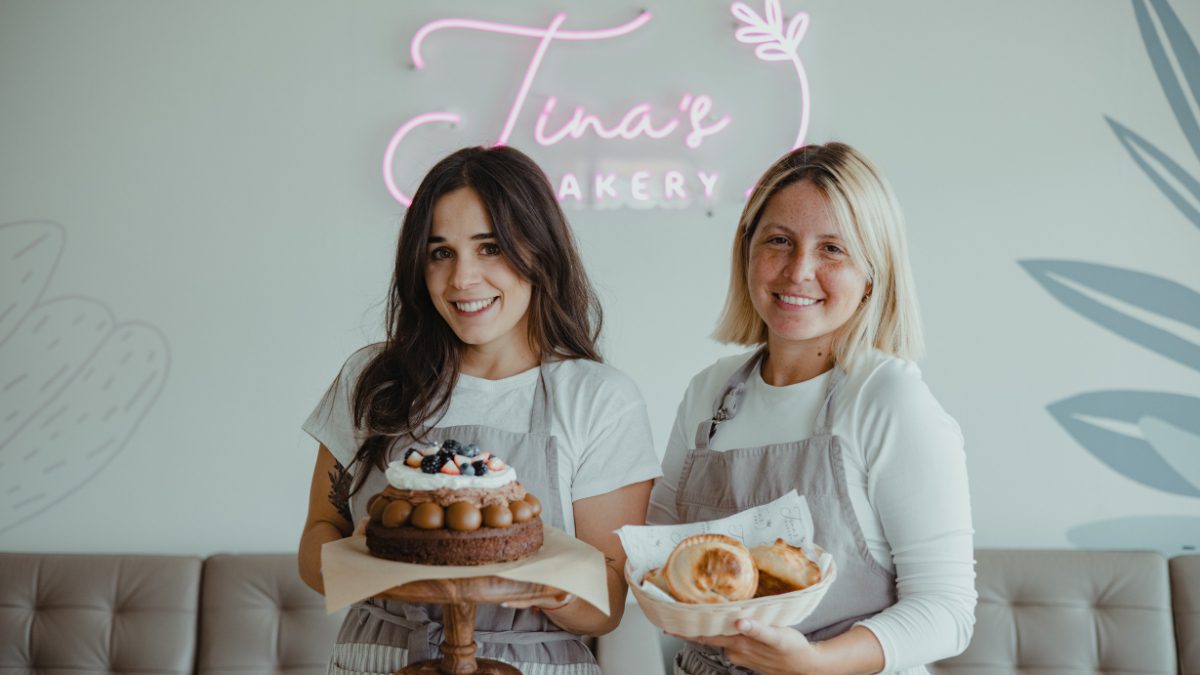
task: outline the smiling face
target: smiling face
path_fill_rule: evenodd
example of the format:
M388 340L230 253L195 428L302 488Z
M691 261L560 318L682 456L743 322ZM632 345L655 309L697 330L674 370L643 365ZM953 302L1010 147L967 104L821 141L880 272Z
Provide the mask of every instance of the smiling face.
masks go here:
M793 346L827 347L832 341L833 335L852 317L868 290L867 276L850 257L841 229L831 214L825 197L811 181L803 180L782 189L766 204L750 243L747 278L751 302L767 327L769 348L774 352Z
M531 354L527 327L532 285L517 273L500 248L486 209L475 190L468 187L445 194L434 204L425 269L425 279L432 302L438 312L468 349L524 360Z

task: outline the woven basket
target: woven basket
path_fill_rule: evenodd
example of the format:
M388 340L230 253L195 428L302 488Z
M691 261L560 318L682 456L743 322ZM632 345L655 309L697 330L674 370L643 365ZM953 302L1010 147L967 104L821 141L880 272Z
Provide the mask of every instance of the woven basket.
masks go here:
M683 637L689 637L737 634L736 620L745 618L776 626L790 626L800 623L813 612L836 578L837 572L836 562L831 562L827 572L816 584L798 591L736 602L707 604L692 604L666 601L650 596L640 586L640 580L631 578L632 571L628 562L625 567L625 578L636 600L650 622L667 632ZM824 552L818 547L814 547L814 557L818 557Z

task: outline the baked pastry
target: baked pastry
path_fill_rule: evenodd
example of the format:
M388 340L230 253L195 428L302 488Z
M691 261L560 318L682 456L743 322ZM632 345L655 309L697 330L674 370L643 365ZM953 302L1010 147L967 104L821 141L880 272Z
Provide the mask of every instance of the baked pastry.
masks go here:
M662 568L658 567L651 570L643 576L642 583L649 583L658 588L668 595L672 594L670 589L662 572Z
M440 443L432 443L406 449L402 461L391 461L386 471L388 486L368 502L370 521L366 529L367 550L376 557L411 563L433 565L476 565L517 560L529 556L541 548L543 541L540 501L517 482L515 470L496 457L472 444L462 445L453 439Z
M758 572L749 551L740 541L729 536L718 534L704 534L686 538L677 544L664 565L662 572L671 595L677 600L687 603L714 603L740 601L751 598L757 588Z
M774 544L755 546L750 552L759 573L755 597L774 595L804 589L820 581L820 571L818 566L806 556L802 548L789 545L782 539L777 539Z

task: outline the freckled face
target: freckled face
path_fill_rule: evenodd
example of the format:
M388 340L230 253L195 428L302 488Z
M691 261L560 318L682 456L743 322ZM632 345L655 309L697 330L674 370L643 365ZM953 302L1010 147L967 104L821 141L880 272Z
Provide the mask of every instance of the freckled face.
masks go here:
M750 244L747 280L752 304L767 325L770 345L810 343L817 346L830 343L834 333L852 317L867 290L867 276L849 256L840 228L829 211L826 199L810 181L805 180L791 185L776 194L766 205Z
M434 306L455 333L470 349L503 350L512 349L516 355L528 352L527 318L532 292L532 284L517 273L499 247L486 209L475 190L463 188L442 196L434 206L425 275L426 283Z

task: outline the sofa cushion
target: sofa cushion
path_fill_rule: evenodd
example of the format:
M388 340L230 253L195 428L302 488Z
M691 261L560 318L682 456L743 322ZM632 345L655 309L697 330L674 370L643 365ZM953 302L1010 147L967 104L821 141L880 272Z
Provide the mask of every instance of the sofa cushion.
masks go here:
M1200 555L1189 555L1172 558L1169 563L1172 589L1172 598L1180 671L1181 675L1200 675Z
M977 555L977 587L979 594L973 640L963 655L938 663L930 669L935 673L972 674L1079 672L1174 674L1176 669L1167 563L1159 553L1134 551L1088 551L978 550Z
M0 553L0 670L76 675L119 672L191 674L194 661L197 611L201 561L197 557L104 555L67 555Z
M323 597L306 586L299 578L295 554L269 554L265 555L215 555L205 560L201 593L200 642L196 671L202 675L221 673L324 673L344 611L331 616L326 614Z

